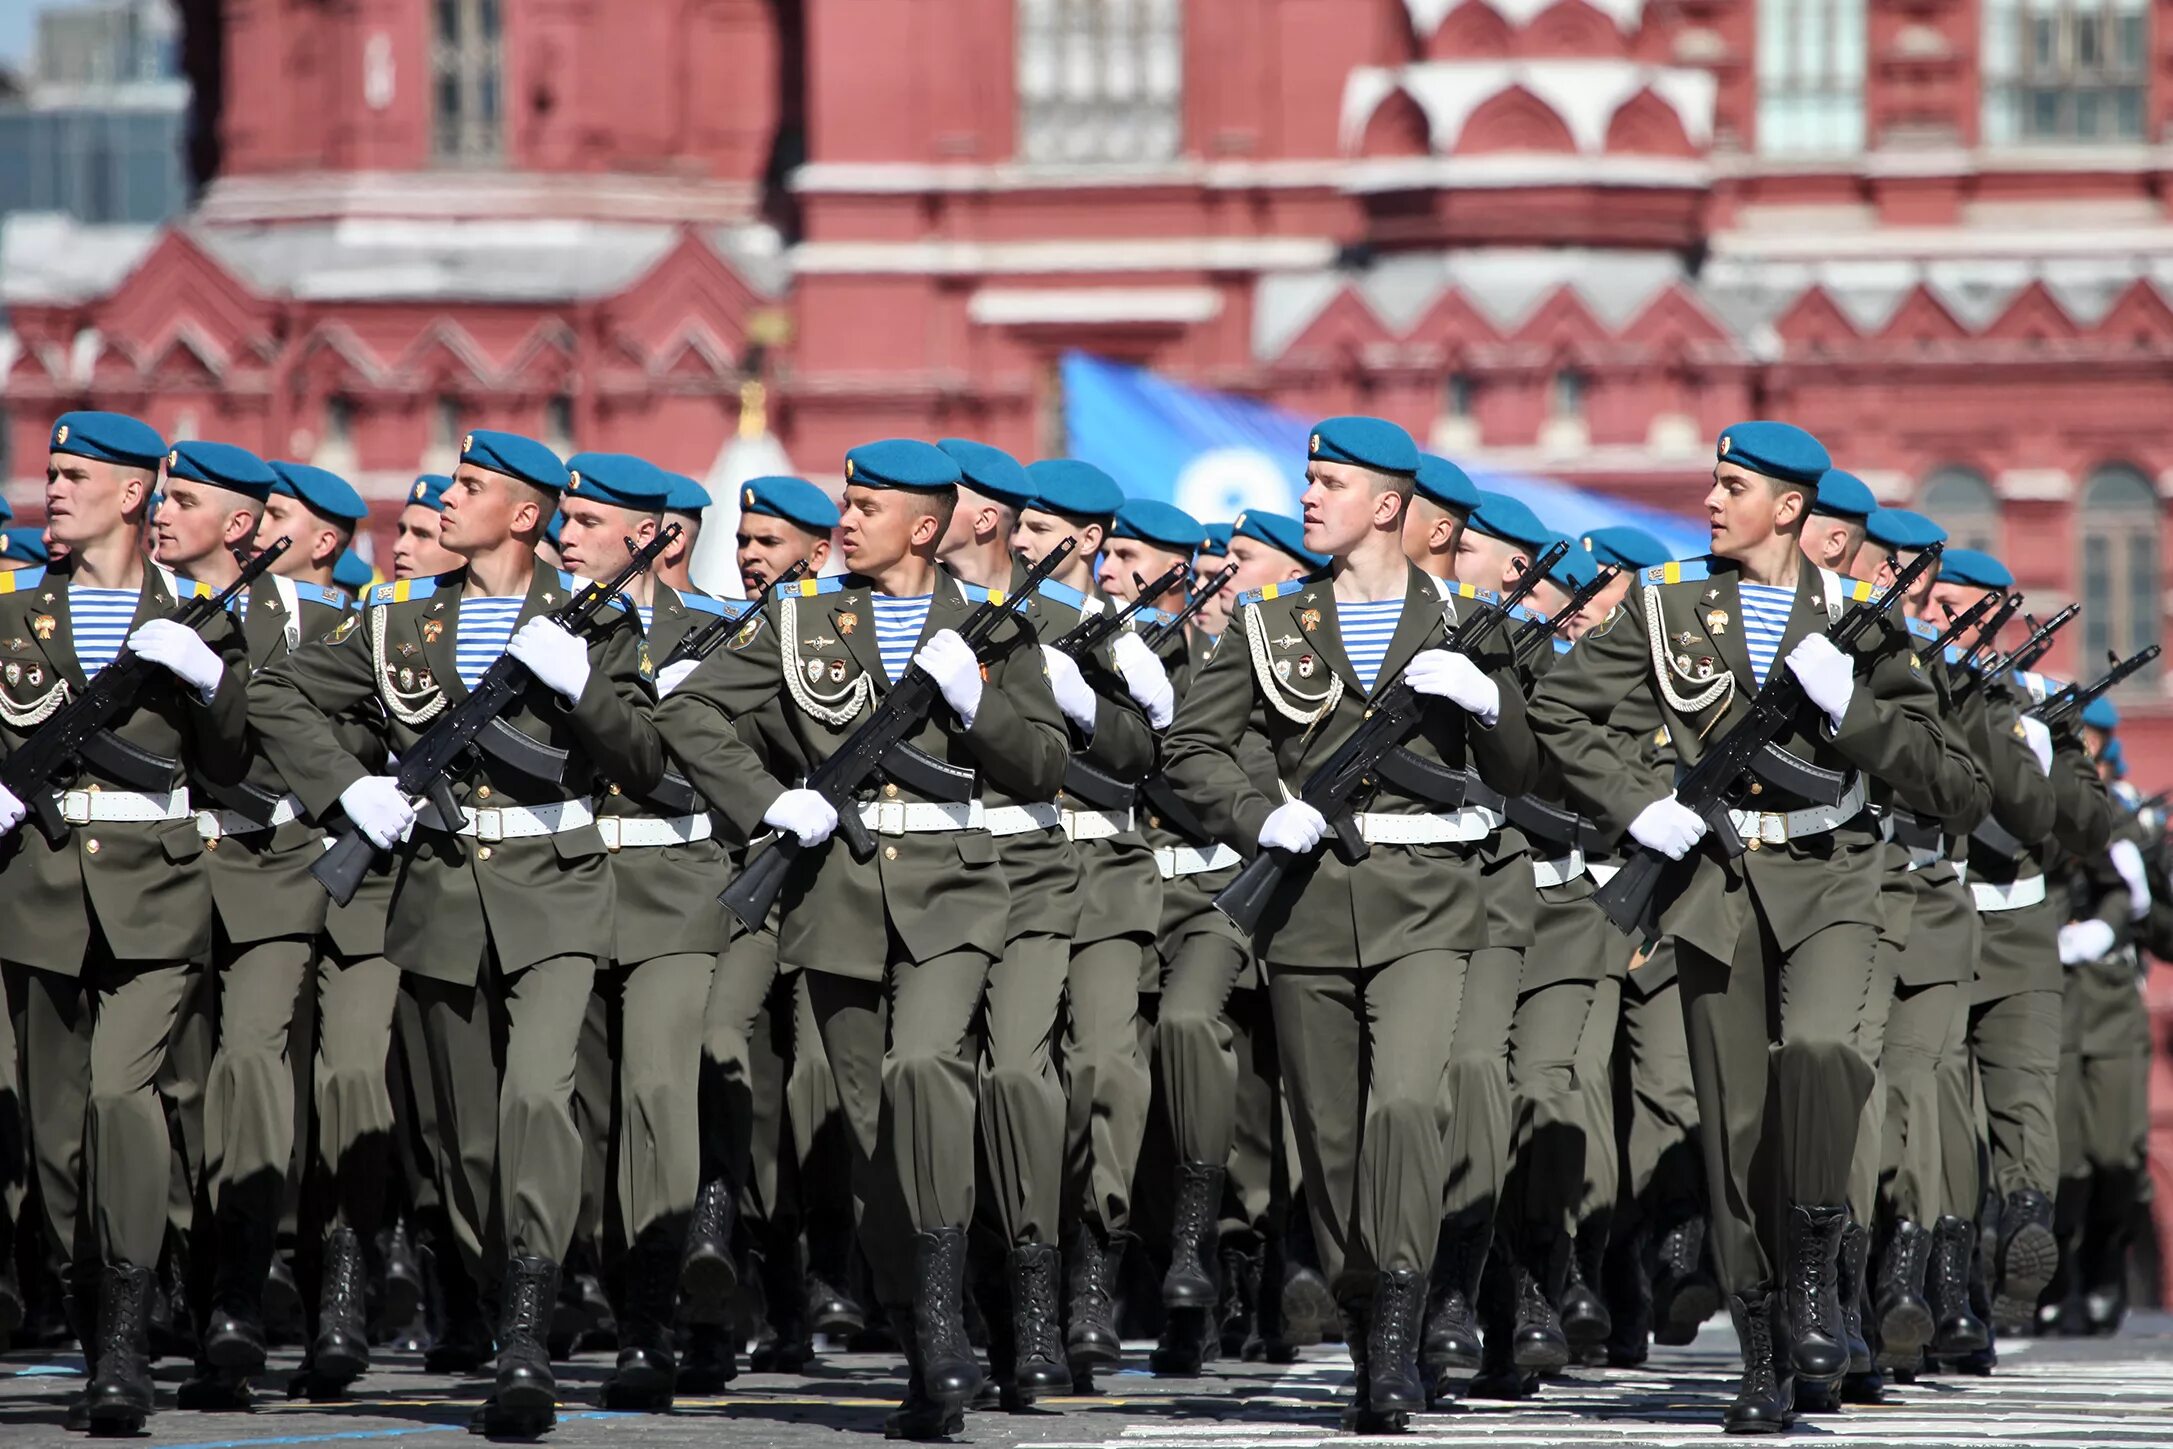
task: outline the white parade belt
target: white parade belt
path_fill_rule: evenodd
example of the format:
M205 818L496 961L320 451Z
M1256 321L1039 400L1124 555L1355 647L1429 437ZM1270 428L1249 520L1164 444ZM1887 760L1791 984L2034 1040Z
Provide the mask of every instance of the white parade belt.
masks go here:
M2021 909L2041 903L2047 898L2045 876L2039 874L2021 878L2004 885L1979 881L1969 883L1977 911L1981 913L1994 913Z
M1497 828L1501 817L1483 807L1467 806L1456 811L1434 814L1396 814L1360 812L1354 818L1362 839L1369 844L1409 845L1472 842L1482 840Z
M694 814L680 817L606 816L598 818L595 823L608 851L686 844L713 837L713 825L709 814Z
M1865 786L1860 776L1839 803L1784 812L1730 811L1730 816L1741 839L1768 844L1780 844L1792 839L1831 832L1853 819L1864 810L1866 799Z
M1532 866L1535 887L1543 888L1562 885L1586 873L1587 866L1582 850L1573 847L1567 856L1551 859L1533 859Z
M231 836L238 837L266 832L300 817L302 807L298 797L290 793L278 801L267 821L260 823L248 815L233 810L209 810L196 812L199 835L209 841Z
M1131 829L1133 825L1133 811L1129 808L1122 810L1078 810L1066 808L1061 810L1061 822L1068 838L1074 841L1088 841L1112 838Z
M191 813L189 791L185 786L169 792L153 793L109 790L98 788L63 791L59 798L62 817L67 824L160 822L187 818Z
M1164 880L1225 869L1240 864L1242 859L1232 847L1219 843L1209 847L1185 845L1156 847L1154 854L1160 875Z
M861 823L872 833L883 835L950 832L988 827L993 830L988 818L998 812L986 811L981 801L954 802L907 802L887 800L864 802L858 806ZM1049 825L1056 823L1052 814Z
M415 821L420 828L469 837L488 843L502 840L546 836L570 831L594 824L597 818L591 801L573 800L541 806L460 807L461 824L449 828L432 805L424 804Z
M1586 870L1597 886L1604 887L1618 874L1623 867L1618 863L1587 862Z

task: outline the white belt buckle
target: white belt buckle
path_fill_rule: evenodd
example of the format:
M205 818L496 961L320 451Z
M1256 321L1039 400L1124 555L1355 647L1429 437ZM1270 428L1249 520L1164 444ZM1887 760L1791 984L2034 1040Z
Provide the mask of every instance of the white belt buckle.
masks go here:
M195 817L199 836L207 843L214 842L224 837L226 833L218 811L203 811L197 813Z
M607 853L618 853L622 848L623 842L620 820L616 817L598 817L593 823L604 841Z
M91 824L91 793L84 790L68 790L61 795L61 811L64 822L73 825Z
M472 809L475 837L480 843L500 843L504 838L501 812L499 807L481 807Z
M885 800L876 803L875 818L871 828L879 835L901 835L905 833L906 809L904 802Z

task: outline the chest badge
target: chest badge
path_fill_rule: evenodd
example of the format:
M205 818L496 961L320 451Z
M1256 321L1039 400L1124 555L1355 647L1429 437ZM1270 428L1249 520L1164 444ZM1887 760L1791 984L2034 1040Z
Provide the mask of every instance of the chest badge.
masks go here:
M810 683L819 683L823 679L825 671L825 662L819 658L811 658L805 661L804 668Z
M425 644L435 644L442 636L444 629L443 621L435 619L427 619L422 622L421 629Z
M1286 634L1275 638L1271 641L1278 649L1288 649L1296 646L1301 642L1299 637Z
M1308 608L1299 611L1297 617L1299 626L1302 631L1308 634L1317 630L1321 621L1320 611L1316 608Z
M833 659L829 665L829 679L834 684L844 683L847 673L847 665L843 659Z
M836 645L839 641L829 636L820 634L801 638L801 648L812 651L820 651Z
M1316 668L1316 657L1307 653L1298 660L1297 673L1301 679L1308 679L1312 677Z
M847 611L838 615L836 619L837 626L842 635L850 636L857 630L858 616L856 612Z
M57 624L55 617L48 614L41 614L32 619L32 628L35 635L41 641L49 640L53 637Z
M1687 630L1679 632L1675 637L1674 641L1678 648L1688 648L1694 646L1697 642L1697 637L1694 632Z
M1273 667L1275 673L1279 680L1287 681L1291 678L1293 671L1292 661L1287 658L1276 660Z
M1713 609L1706 613L1704 621L1707 631L1716 636L1725 634L1731 618L1725 610Z
M398 654L404 658L413 657L418 651L417 646L410 642L401 642L398 647Z
M0 671L0 677L4 677L6 683L10 686L16 686L20 681L22 670L18 663L10 661Z

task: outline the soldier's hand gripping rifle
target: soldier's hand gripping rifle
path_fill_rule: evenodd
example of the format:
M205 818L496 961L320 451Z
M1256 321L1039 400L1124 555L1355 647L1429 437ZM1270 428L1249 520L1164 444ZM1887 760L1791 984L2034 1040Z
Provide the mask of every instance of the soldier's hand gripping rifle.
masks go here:
M1051 646L1077 660L1088 658L1124 630L1139 613L1181 581L1187 570L1185 564L1174 565L1150 584L1135 573L1134 578L1139 590L1134 599L1121 610L1107 609L1095 615L1082 617L1074 627L1056 640Z
M1307 777L1297 796L1328 820L1337 857L1351 864L1365 858L1371 850L1358 831L1352 808L1368 777L1381 772L1384 761L1417 729L1429 699L1401 677L1368 706L1366 716L1340 747ZM1255 931L1283 877L1302 857L1279 847L1264 847L1244 867L1237 877L1214 897L1214 906L1247 932ZM1468 653L1541 581L1569 547L1558 539L1525 570L1496 604L1475 610L1448 633L1442 647L1452 652Z
M2056 726L2077 715L2091 703L2158 658L2160 653L2159 645L2151 645L2124 660L2112 655L2112 669L2092 684L2070 683L2061 690L2026 712L2048 726Z
M1173 639L1180 637L1184 626L1233 580L1238 569L1236 564L1226 564L1193 592L1175 614L1143 631L1142 638L1150 649L1158 653Z
M1512 647L1513 660L1521 669L1568 626L1591 600L1610 584L1620 571L1611 565L1602 568L1596 575L1572 593L1563 607L1550 616L1525 621L1525 627L1519 631Z
M441 714L412 747L402 753L392 777L405 798L430 800L448 831L461 819L446 772L535 680L530 670L510 655L500 655L464 699ZM678 536L682 527L673 522L637 549L627 540L632 558L609 582L589 582L549 617L579 639L588 635L598 614L636 578L642 575ZM376 855L376 847L358 827L349 824L309 870L337 904L345 905L352 899Z
M900 763L899 753L923 724L941 693L938 684L916 663L889 690L870 716L807 776L803 787L820 793L838 813L837 833L857 860L867 861L875 853L875 840L858 817L857 792L882 768ZM798 835L784 830L754 849L719 898L749 930L760 930L795 861L806 848ZM973 610L957 632L979 656L998 628L1071 555L1076 540L1067 538L1042 558L1010 594L992 593Z
M682 637L666 659L658 662L658 670L680 662L705 660L726 639L758 614L764 603L764 597L759 595L736 613L718 615L708 623ZM796 582L808 571L805 561L799 561L765 588L765 594L767 589Z
M114 659L89 679L83 691L54 712L0 764L0 784L26 805L42 834L55 845L65 840L69 829L52 784L79 761L119 777L141 790L170 788L173 763L154 759L106 732L111 722L128 711L159 668L124 645ZM282 537L242 564L237 578L216 593L191 595L168 618L194 631L226 609L234 598L248 590L290 546L291 541ZM143 775L132 767L136 760L150 767Z
M1730 816L1731 801L1765 748L1788 730L1808 698L1796 674L1777 658L1743 719L1709 747L1676 783L1675 799L1705 819L1711 836L1726 857L1735 858L1745 850ZM1695 860L1675 861L1649 846L1640 846L1624 865L1593 897L1617 928L1629 934L1657 935L1656 897L1663 877L1675 868L1695 869ZM1852 605L1825 635L1845 655L1855 643L1898 606L1919 577L1936 564L1944 545L1933 543L1919 553L1887 589Z

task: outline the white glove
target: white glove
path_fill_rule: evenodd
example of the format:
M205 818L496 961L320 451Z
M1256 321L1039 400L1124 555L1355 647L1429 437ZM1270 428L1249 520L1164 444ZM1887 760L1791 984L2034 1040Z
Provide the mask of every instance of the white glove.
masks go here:
M2049 777L2053 753L2053 742L2049 727L2039 719L2026 715L2020 717L2020 723L2026 743L2039 765L2041 772Z
M1839 729L1855 692L1854 667L1850 660L1825 635L1813 634L1803 638L1787 657L1786 665L1801 683L1806 693L1827 715L1835 730Z
M590 666L586 644L552 619L540 616L531 619L514 634L507 647L507 654L526 667L541 682L572 704L577 702L589 682Z
M340 804L351 822L379 849L386 850L409 838L416 820L417 806L402 793L394 780L385 776L365 776L348 787L339 797Z
M1297 854L1308 854L1316 848L1327 833L1327 822L1319 810L1302 800L1292 799L1276 807L1263 823L1259 835L1259 845L1263 848L1277 848Z
M224 662L193 630L171 619L154 619L140 626L127 640L128 647L134 653L164 668L208 699L216 693L224 673Z
M781 793L764 812L763 823L776 829L795 834L806 847L822 845L835 830L839 815L831 802L818 792L807 788L793 788Z
M654 677L659 698L669 695L693 673L702 661L693 659L688 659L665 665Z
M1418 693L1448 700L1490 727L1498 721L1500 701L1499 687L1463 654L1439 648L1421 651L1412 659L1402 676Z
M24 803L4 786L0 784L0 839L5 839L23 820L28 812Z
M1708 824L1704 818L1679 802L1674 794L1670 794L1647 805L1631 823L1628 833L1639 843L1678 861L1684 858L1707 832Z
M2130 893L2130 920L2139 920L2147 915L2152 905L2152 894L2140 852L2134 842L2124 839L2113 841L2108 852L2111 863ZM0 814L0 821L4 821L4 814Z
M912 661L928 672L963 725L970 729L977 714L984 687L980 663L973 650L955 630L944 629L931 636L915 655Z
M1163 664L1150 647L1137 634L1125 633L1118 636L1114 645L1114 659L1128 692L1146 713L1150 724L1156 731L1166 729L1173 720L1175 707L1174 690Z
M1098 701L1092 689L1086 682L1076 662L1068 655L1048 645L1042 645L1045 667L1057 704L1067 719L1082 732L1091 736L1095 723Z
M2069 965L2096 961L2110 954L2115 944L2114 928L2102 920L2092 919L2065 924L2060 928L2058 940L2061 964Z

